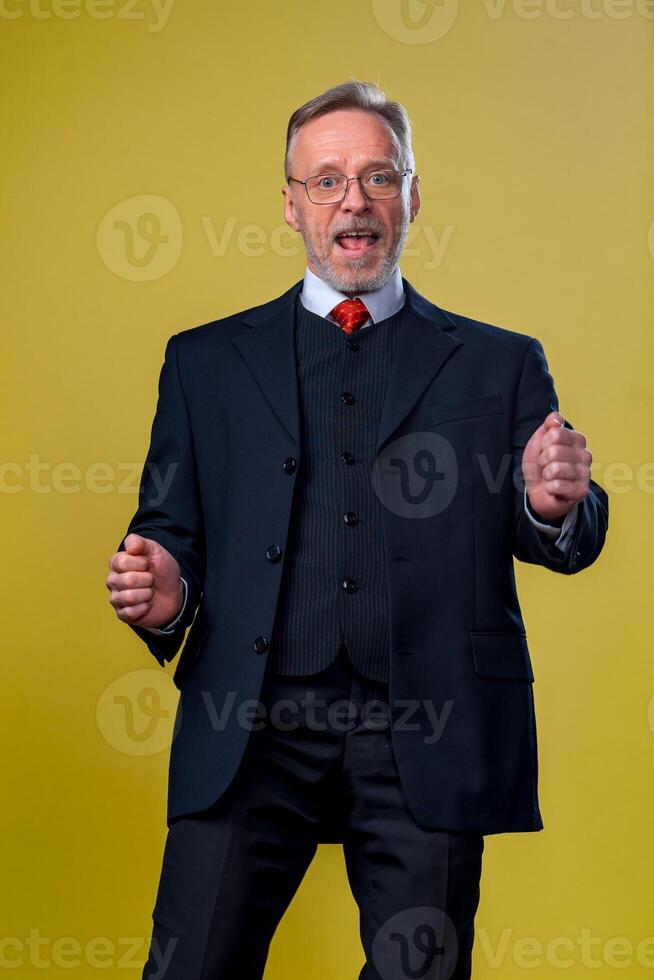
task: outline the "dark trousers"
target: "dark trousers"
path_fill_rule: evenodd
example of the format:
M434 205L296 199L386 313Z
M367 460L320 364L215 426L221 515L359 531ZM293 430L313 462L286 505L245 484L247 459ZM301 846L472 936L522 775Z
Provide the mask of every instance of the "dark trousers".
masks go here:
M475 914L478 905L483 841L481 834L427 830L416 823L405 806L394 760L389 730L388 685L365 679L352 668L344 645L335 661L325 671L305 677L266 673L260 697L261 708L236 776L222 797L207 810L174 819L169 826L154 909L152 941L142 980L261 980L271 940L316 852L327 812L339 812L348 881L360 913L360 935L366 959L358 980L465 980L470 977Z

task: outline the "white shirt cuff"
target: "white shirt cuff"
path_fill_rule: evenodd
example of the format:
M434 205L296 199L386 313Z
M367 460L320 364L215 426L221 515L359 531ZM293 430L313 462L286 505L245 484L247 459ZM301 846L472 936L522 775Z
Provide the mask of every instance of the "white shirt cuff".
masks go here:
M531 523L547 536L554 539L554 544L561 550L565 550L570 541L575 526L579 504L575 504L565 517L562 526L558 527L544 523L536 519L531 512L529 507L526 487L524 490L524 508Z
M174 620L172 620L166 627L144 627L149 631L155 634L162 635L169 635L174 632L174 628L180 619L184 611L188 595L188 586L186 581L181 575L179 580L183 583L184 591L184 596L180 610Z

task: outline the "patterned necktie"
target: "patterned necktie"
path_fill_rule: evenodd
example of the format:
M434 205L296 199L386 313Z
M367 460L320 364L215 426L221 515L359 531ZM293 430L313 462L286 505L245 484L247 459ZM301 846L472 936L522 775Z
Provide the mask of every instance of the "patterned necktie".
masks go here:
M358 299L348 299L341 302L330 311L330 315L335 319L342 330L348 334L351 334L370 318L370 313L362 301Z

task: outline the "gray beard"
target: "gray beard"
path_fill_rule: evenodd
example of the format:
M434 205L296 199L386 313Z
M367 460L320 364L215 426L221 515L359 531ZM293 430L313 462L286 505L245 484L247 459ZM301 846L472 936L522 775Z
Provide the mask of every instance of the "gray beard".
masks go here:
M357 260L351 261L351 274L347 277L341 276L327 263L323 262L316 254L308 235L303 234L305 228L301 227L307 253L321 279L334 289L344 294L353 296L379 289L388 281L394 272L405 244L408 233L409 222L406 222L401 235L390 250L384 257L382 263L375 272L366 272L362 262L359 269Z

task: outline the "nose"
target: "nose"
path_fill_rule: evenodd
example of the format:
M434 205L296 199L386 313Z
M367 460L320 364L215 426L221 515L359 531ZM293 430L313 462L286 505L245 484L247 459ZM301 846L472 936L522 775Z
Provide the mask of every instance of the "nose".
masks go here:
M349 181L345 197L341 203L341 209L345 212L357 214L367 211L369 208L369 203L368 199L363 192L359 179L354 178Z

